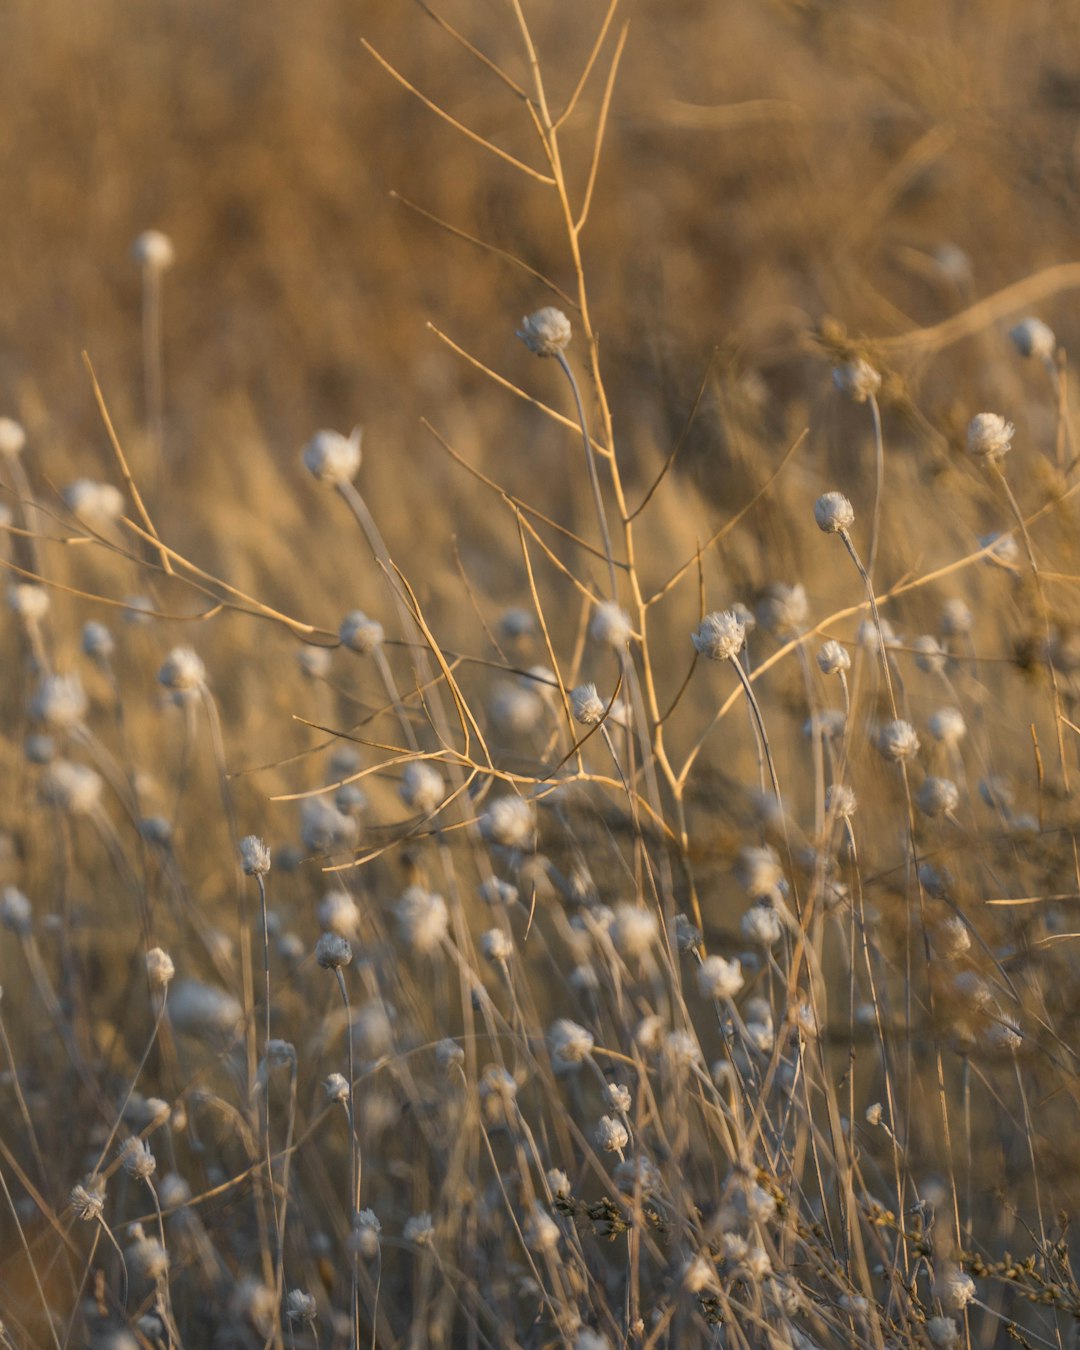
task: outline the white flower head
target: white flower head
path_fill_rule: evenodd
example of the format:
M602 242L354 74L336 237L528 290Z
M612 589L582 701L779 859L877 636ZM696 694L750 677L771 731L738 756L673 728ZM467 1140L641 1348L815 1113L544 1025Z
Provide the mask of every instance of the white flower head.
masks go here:
M589 635L598 643L618 649L622 649L633 636L633 627L627 614L615 601L607 601L595 606L589 627Z
M967 429L967 450L973 457L992 462L999 462L1011 448L1011 443L1015 430L1014 426L998 414L985 412L976 415L970 422Z
M523 324L516 334L532 353L542 357L554 357L563 351L571 340L572 332L570 321L564 313L555 307L545 307L521 319Z
M914 727L904 719L897 719L884 724L879 730L877 736L877 747L883 758L890 762L898 763L913 759L921 747Z
M131 251L133 259L142 266L153 271L164 271L175 262L175 248L170 238L160 230L148 229L138 235L133 242Z
M724 999L733 998L744 985L741 964L738 959L730 960L718 955L710 955L704 959L698 969L698 986L703 997L711 999Z
M1021 356L1025 358L1036 358L1050 362L1054 357L1057 345L1056 337L1052 329L1038 318L1030 317L1023 320L1010 329L1009 336Z
M359 470L362 456L361 449L362 429L357 425L348 438L333 430L321 430L309 441L303 452L303 462L313 477L320 481L338 485L350 482Z
M814 514L817 525L825 533L841 533L849 529L854 521L854 509L849 499L842 493L834 491L821 495L815 503Z
M881 375L864 359L859 357L838 367L833 370L833 381L836 388L857 403L864 403L877 392L881 384Z
M746 627L733 610L713 612L706 615L691 636L695 651L710 660L733 660L745 645Z

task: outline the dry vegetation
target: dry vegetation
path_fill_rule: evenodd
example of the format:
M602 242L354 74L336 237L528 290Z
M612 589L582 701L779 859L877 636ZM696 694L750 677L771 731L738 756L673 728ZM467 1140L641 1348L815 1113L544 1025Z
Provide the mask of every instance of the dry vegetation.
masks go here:
M1080 643L1074 297L1080 286L1080 11L1072 4L654 0L447 0L446 8L392 1L39 0L0 11L3 304L0 308L0 475L8 591L0 748L0 1347L785 1347L1074 1346L1080 1313L1068 1221L1080 1200L1077 960Z

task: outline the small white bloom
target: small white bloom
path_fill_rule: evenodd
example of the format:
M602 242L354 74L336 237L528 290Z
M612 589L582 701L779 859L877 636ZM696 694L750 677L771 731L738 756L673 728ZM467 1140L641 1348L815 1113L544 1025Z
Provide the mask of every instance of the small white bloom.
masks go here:
M594 1039L591 1033L585 1028L569 1019L559 1019L550 1026L548 1034L548 1042L553 1063L557 1070L576 1069L588 1058L593 1049Z
M985 412L976 415L967 426L967 450L974 457L994 462L1000 461L1010 449L1015 429L1013 425L996 413Z
M482 834L493 842L507 847L524 851L531 850L535 836L535 822L534 809L531 803L520 797L507 795L495 799L480 817L479 823Z
M445 789L442 777L436 768L427 761L412 761L405 767L399 792L403 802L410 809L425 815L432 814L442 802L445 794Z
M878 731L877 740L877 748L884 759L891 762L902 762L912 759L919 752L919 740L915 730L910 723L902 719L897 719L883 725Z
M1052 360L1056 352L1057 342L1055 334L1051 328L1038 318L1030 317L1023 320L1010 329L1009 336L1021 356L1025 358L1037 358L1047 361Z
M850 528L854 521L854 509L851 502L844 494L835 491L826 493L818 498L814 507L815 520L819 528L826 533L842 533Z
M132 257L138 264L155 271L164 271L175 262L175 248L170 238L160 230L150 229L138 234L132 245Z
M706 615L691 636L696 652L710 660L733 660L745 645L746 627L732 610L714 612Z
M572 332L570 321L564 313L555 307L545 307L521 319L522 325L515 335L525 344L532 353L542 357L553 357L564 350L571 340Z
M596 1130L596 1141L604 1151L621 1153L626 1147L629 1141L629 1134L622 1122L610 1116L602 1116Z
M593 612L589 627L589 633L593 640L603 645L618 649L622 649L633 636L632 624L626 612L615 601L608 601L597 605Z
M362 430L356 426L348 438L333 430L320 430L303 449L303 461L308 470L317 480L335 485L351 482L360 468Z
M703 997L711 999L724 999L733 998L743 986L744 982L740 961L730 960L718 955L710 955L703 960L698 970L698 986Z
M576 687L571 694L572 709L575 720L583 725L595 725L602 720L606 706L598 694L596 684L588 683Z
M846 649L838 642L834 640L829 640L822 644L817 654L817 662L823 674L828 675L837 674L847 671L851 665L851 658Z
M833 370L833 381L836 388L857 403L864 403L877 392L881 384L881 375L864 359L859 357L838 367Z

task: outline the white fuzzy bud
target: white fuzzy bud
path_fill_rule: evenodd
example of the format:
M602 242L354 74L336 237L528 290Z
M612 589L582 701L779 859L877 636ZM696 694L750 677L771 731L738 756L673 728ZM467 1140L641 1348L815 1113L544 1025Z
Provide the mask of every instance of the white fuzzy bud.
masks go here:
M405 891L394 908L399 934L406 946L415 953L422 956L430 954L438 949L447 935L449 927L449 913L444 899L420 886L412 886Z
M851 502L844 494L835 491L826 493L818 498L814 507L814 516L819 529L826 533L842 533L848 530L854 522L854 509Z
M822 644L817 654L817 663L823 674L828 675L837 674L847 671L851 665L851 658L846 649L838 642L834 640L829 640Z
M1055 334L1051 328L1038 318L1030 317L1023 320L1010 329L1009 336L1021 356L1025 358L1037 358L1048 361L1052 360L1056 352L1057 342Z
M553 357L564 350L571 340L572 332L570 321L564 313L555 307L545 307L523 318L521 327L516 334L532 353L542 357Z
M247 875L266 875L271 869L271 853L269 848L261 838L250 835L243 838L240 843L240 850L242 870Z
M309 441L303 452L303 462L308 470L317 480L335 485L351 482L360 468L362 430L356 426L348 438L333 430L321 430Z
M617 649L622 649L633 636L632 624L626 612L613 600L596 605L590 622L589 633L593 640L601 644Z
M969 424L967 430L967 450L973 457L997 463L1009 452L1015 429L1013 425L996 413L985 412L976 415Z
M744 982L740 961L730 960L718 955L710 955L703 960L697 972L698 986L703 997L710 999L726 999L733 998L743 986Z
M525 851L532 849L535 835L534 807L522 797L507 795L494 800L479 819L480 829L485 838L505 847Z
M959 791L955 783L948 779L932 776L926 778L920 787L916 798L919 809L930 818L950 815L954 813L959 803Z
M593 1035L585 1028L569 1019L559 1019L549 1028L548 1043L553 1063L556 1069L564 1071L568 1069L577 1068L591 1053L594 1043Z
M609 1152L622 1152L626 1147L629 1141L629 1134L622 1122L610 1116L604 1115L600 1120L597 1127L595 1137L602 1150Z
M510 960L513 950L513 944L507 933L502 928L493 928L485 932L481 938L481 949L485 958L495 964L504 963Z
M40 795L45 802L77 816L90 814L98 807L103 791L104 784L102 778L88 766L65 760L56 760L46 767L40 783Z
M712 660L725 660L734 659L745 645L746 629L733 610L708 613L691 636L694 648L700 655Z
M170 956L161 947L155 947L146 952L146 968L148 980L152 988L161 989L167 986L175 976L175 966Z
M578 723L588 726L597 724L602 720L606 706L598 694L595 684L589 683L578 686L572 691L571 698L573 716Z
M133 242L131 249L133 259L142 266L154 271L163 271L172 266L175 260L175 248L170 238L164 233L155 229L149 229L139 234Z
M158 673L158 682L174 693L187 694L205 686L206 670L204 663L195 651L188 647L177 647L170 652Z
M67 508L79 522L92 528L113 523L123 515L125 503L124 495L113 485L83 478L76 480L62 491L62 495Z
M14 457L21 453L26 443L26 433L21 424L9 417L0 417L0 455Z
M864 403L877 392L881 384L881 375L864 359L860 357L833 369L833 381L836 388L857 403Z
M368 617L363 611L355 610L345 616L339 628L339 637L344 646L361 655L368 655L382 644L385 636L383 626L378 622Z
M410 809L425 815L433 813L443 801L445 789L442 777L433 765L425 761L416 761L408 763L404 770L399 793L404 804Z
M318 964L325 969L338 970L352 961L352 950L348 940L335 933L323 933L316 944L315 957Z
M616 948L623 957L629 960L639 959L646 955L658 938L659 924L657 917L652 911L637 905L622 903L615 909L615 920L611 928L611 936Z
M877 736L877 747L883 758L890 762L902 762L912 759L919 752L919 740L915 730L910 723L902 719L897 719L883 725L879 730Z

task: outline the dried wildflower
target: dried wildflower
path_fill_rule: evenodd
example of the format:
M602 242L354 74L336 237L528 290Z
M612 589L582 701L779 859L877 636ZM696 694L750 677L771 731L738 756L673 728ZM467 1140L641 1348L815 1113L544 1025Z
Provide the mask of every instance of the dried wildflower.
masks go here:
M605 1151L622 1153L629 1142L629 1134L622 1122L610 1116L601 1116L595 1135L598 1144Z
M490 907L507 906L514 904L518 899L518 890L512 884L494 876L490 876L481 883L478 892L481 900Z
M733 610L708 613L690 637L695 649L700 655L712 660L730 660L735 658L745 644L746 629Z
M419 1246L428 1246L432 1244L434 1236L434 1224L430 1213L424 1212L409 1218L404 1225L403 1234L405 1241L412 1242Z
M994 463L998 462L1009 452L1015 429L1013 425L996 413L985 412L976 415L969 424L967 430L967 450L973 457Z
M534 809L531 803L520 797L508 795L494 799L479 819L480 829L485 838L505 847L525 851L531 851L535 835Z
M504 684L494 693L490 707L490 715L493 723L510 736L523 736L535 729L545 711L545 701L533 688L524 688L516 684Z
M682 1264L681 1281L683 1287L693 1294L698 1294L711 1287L715 1286L717 1282L715 1268L703 1256L699 1255L688 1259Z
M589 633L593 640L601 644L621 650L634 635L630 619L626 612L613 600L596 605L589 626Z
M569 1019L558 1019L550 1027L548 1033L548 1042L554 1067L559 1071L577 1069L591 1054L594 1043L593 1035L584 1027Z
M368 1208L354 1214L353 1227L349 1242L350 1248L366 1259L373 1259L378 1253L382 1228L381 1223L372 1209Z
M297 663L302 673L311 680L326 678L331 667L332 657L330 648L312 645L302 645L296 652Z
M94 621L89 621L83 625L81 633L81 646L84 654L93 659L104 661L111 657L115 649L115 643L112 633L104 624Z
M726 999L733 998L743 986L744 981L740 962L736 959L730 960L718 955L710 955L702 961L697 974L699 989L703 997L711 999Z
M740 852L736 870L737 878L750 897L754 899L771 894L783 882L783 873L778 856L770 846L743 848Z
M663 1053L673 1066L680 1068L687 1068L698 1063L702 1058L699 1044L692 1033L679 1029L668 1032L663 1041Z
M12 886L5 886L0 894L0 924L22 937L30 933L32 929L32 907L30 901L22 891Z
M481 949L485 958L495 964L508 962L513 952L513 944L509 935L501 928L492 928L484 933L481 938Z
M578 1330L574 1341L573 1350L611 1350L611 1343L607 1336L593 1328L583 1327Z
M42 618L50 607L50 597L45 587L29 583L13 583L7 590L7 603L12 612L29 622Z
M951 1350L960 1344L960 1336L958 1324L953 1318L945 1316L936 1316L929 1319L927 1323L927 1335L932 1345L940 1350Z
M703 938L701 930L695 925L691 923L686 914L676 914L675 922L676 932L676 942L680 952L697 952L701 947Z
M877 392L881 384L881 375L864 359L859 357L834 369L832 374L833 382L838 391L848 396L856 403L865 403Z
M1021 321L1009 330L1009 336L1021 356L1026 359L1034 357L1046 361L1051 361L1055 355L1057 344L1056 336L1051 328L1038 318L1030 317Z
M555 1251L561 1238L561 1231L557 1223L538 1205L532 1209L525 1222L523 1229L526 1244L530 1250L539 1253L551 1253Z
M550 1169L546 1175L547 1184L552 1194L559 1198L568 1198L572 1192L570 1180L566 1173L560 1169Z
M1019 546L1015 538L1010 534L1003 534L999 532L994 532L979 536L977 541L981 549L991 549L985 560L992 565L997 565L1007 568L1015 567L1019 559Z
M664 1020L657 1014L648 1014L639 1022L634 1034L634 1039L639 1048L646 1052L654 1052L661 1047L664 1031Z
M119 1149L119 1157L126 1174L139 1180L148 1180L156 1171L156 1160L145 1141L133 1136L125 1140Z
M740 924L740 929L744 937L749 941L767 947L775 946L782 937L783 929L780 917L770 899L763 898L750 907L743 915Z
M325 969L338 970L350 963L352 959L352 950L348 940L335 933L323 933L316 944L315 957L318 964Z
M979 794L987 806L1005 816L1009 815L1015 803L1015 793L1009 781L1002 775L990 775L980 780L978 786Z
M878 1127L882 1123L883 1115L883 1108L881 1102L875 1102L866 1108L865 1115L866 1122L873 1127Z
M191 979L178 980L169 998L168 1005L169 1020L176 1030L197 1036L232 1035L242 1017L242 1010L238 1001L222 989Z
M631 1111L632 1099L630 1089L624 1085L610 1082L604 1085L602 1094L603 1102L609 1111L613 1111L625 1116Z
M950 637L966 636L971 632L974 625L974 615L965 602L960 598L952 597L945 602L942 612L941 625L943 633Z
M576 687L571 694L572 711L576 721L587 726L598 724L603 718L606 706L599 695L595 684L587 683Z
M399 792L402 800L409 809L425 815L432 814L442 802L445 794L443 779L436 768L427 761L412 761L405 767Z
M656 914L644 907L623 902L616 907L615 920L611 928L611 937L616 948L625 959L634 960L644 957L656 941L659 934L659 924Z
M344 646L361 655L367 655L382 645L385 637L383 626L377 621L370 618L361 610L353 610L344 617L339 628L339 637Z
M45 802L69 813L74 816L91 814L99 805L104 785L100 776L88 766L65 760L56 760L46 767L40 783L40 795Z
M77 674L45 676L39 685L31 704L31 714L35 719L57 729L68 729L81 723L87 711L88 700Z
M826 790L825 803L826 813L842 819L850 818L857 811L857 799L854 791L850 786L843 784L833 784Z
M68 509L76 519L92 528L113 523L123 515L125 503L123 494L113 485L83 478L75 481L63 490L62 497Z
M400 938L417 955L429 955L440 947L447 935L449 926L449 913L444 899L420 886L412 886L407 889L394 907Z
M453 1038L444 1038L435 1045L435 1054L436 1062L442 1070L447 1071L464 1063L465 1057L464 1049Z
M851 665L851 659L846 649L838 642L834 640L827 640L820 648L817 654L817 663L823 674L828 675L837 674L847 671Z
M949 748L955 747L963 738L967 730L964 716L957 708L946 706L934 712L928 720L929 729L934 738Z
M101 1218L103 1212L105 1196L105 1181L100 1175L90 1176L84 1183L75 1184L69 1196L69 1202L76 1217L82 1222L93 1222Z
M9 417L0 417L0 455L14 457L21 453L26 443L26 433L21 424Z
M158 673L158 681L173 693L182 696L189 695L205 686L206 670L204 663L194 650L188 647L177 647L171 651Z
M245 1276L233 1289L229 1299L229 1311L238 1320L247 1320L261 1336L269 1337L277 1323L278 1311L278 1295L255 1276Z
M163 989L171 982L175 975L175 966L170 956L161 947L155 947L146 952L146 968L148 980L153 989Z
M270 849L260 837L250 835L243 838L240 843L240 850L242 870L247 875L265 875L270 871L271 863L271 856Z
M56 754L56 744L52 737L44 733L34 733L26 737L23 748L25 757L29 763L41 766L50 763Z
M959 791L955 783L948 779L930 776L925 779L916 796L917 805L922 812L931 818L953 814L959 803Z
M169 1267L169 1259L167 1251L157 1240L146 1237L141 1225L135 1223L131 1229L133 1240L127 1249L126 1258L129 1269L139 1277L155 1283L165 1277Z
M304 800L301 810L301 822L300 835L305 848L311 853L328 853L351 847L355 842L358 830L356 819L339 810L332 804L320 797Z
M528 348L530 352L542 357L553 357L564 351L573 336L570 321L564 313L555 307L545 307L523 318L521 327L515 334Z
M817 525L825 533L842 533L848 530L854 522L854 509L849 499L842 493L834 491L821 495L815 503L814 514Z
M143 267L156 272L161 272L172 266L175 260L175 249L170 237L157 229L149 229L139 234L133 242L131 248L132 259Z
M971 938L967 925L959 915L948 915L935 931L933 938L934 949L944 958L952 960L970 950Z
M349 892L339 888L327 892L319 903L316 913L319 922L324 931L336 934L347 939L353 939L357 937L361 916L359 907Z
M288 1292L286 1300L286 1316L290 1322L305 1325L313 1325L317 1316L317 1306L316 1299L311 1295L299 1289L294 1289Z
M910 723L902 719L897 719L883 725L878 731L876 740L878 749L883 758L890 762L899 763L912 759L919 752L919 740L915 730Z
M921 635L914 640L913 645L916 655L915 659L917 667L923 672L933 674L943 674L947 664L947 654L942 648L935 637L931 635Z
M328 1099L333 1102L347 1103L351 1095L349 1083L345 1076L340 1073L334 1072L324 1079L322 1085Z
M319 481L337 485L351 482L360 468L362 429L356 426L348 438L333 430L320 430L308 443L302 453L303 462L311 475Z
M800 584L774 583L768 587L757 607L757 619L765 630L778 636L784 636L801 630L806 621L809 610L805 588Z
M963 1309L974 1299L976 1291L974 1283L971 1277L955 1266L950 1266L935 1279L934 1292L944 1306L957 1311Z

